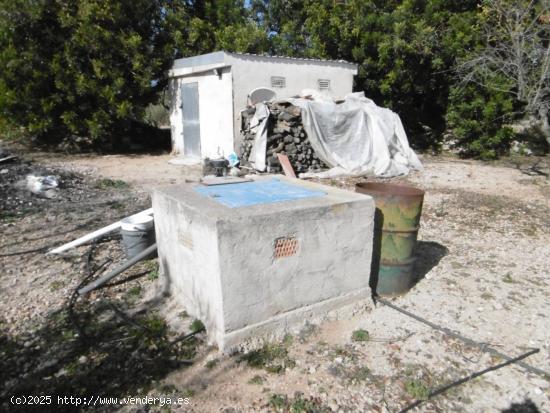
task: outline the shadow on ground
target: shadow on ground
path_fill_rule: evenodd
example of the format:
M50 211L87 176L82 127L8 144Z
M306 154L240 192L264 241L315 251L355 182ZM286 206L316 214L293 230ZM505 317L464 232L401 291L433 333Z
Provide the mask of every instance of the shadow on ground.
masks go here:
M198 339L191 337L184 341L171 342L168 336L168 329L164 321L153 313L130 317L120 310L113 301L104 299L72 313L67 309L52 313L44 324L26 334L12 337L1 334L0 339L0 397L3 403L0 407L1 411L30 411L29 406L17 408L10 404L10 396L29 396L52 395L52 405L43 405L36 409L40 411L80 411L90 409L83 405L57 405L57 396L104 397L144 396L152 389L156 395L174 396L177 389L157 388L154 383L174 370L190 364L189 360L195 355ZM115 411L121 406L112 406L93 407L93 411ZM176 395L181 398L181 391Z
M502 413L540 413L540 411L534 403L529 399L525 399L523 402L519 403L514 403L510 405L511 406L506 409L502 410Z
M415 251L417 258L415 265L415 273L418 281L424 278L432 269L438 265L442 258L446 256L449 252L448 248L443 245L436 242L428 241L418 241Z

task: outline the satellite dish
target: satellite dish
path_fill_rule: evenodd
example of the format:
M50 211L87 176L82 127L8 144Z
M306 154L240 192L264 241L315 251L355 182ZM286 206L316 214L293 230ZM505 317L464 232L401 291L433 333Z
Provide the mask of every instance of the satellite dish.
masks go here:
M272 101L276 96L276 92L269 88L264 87L260 87L251 91L249 94L250 105L254 105L259 102Z

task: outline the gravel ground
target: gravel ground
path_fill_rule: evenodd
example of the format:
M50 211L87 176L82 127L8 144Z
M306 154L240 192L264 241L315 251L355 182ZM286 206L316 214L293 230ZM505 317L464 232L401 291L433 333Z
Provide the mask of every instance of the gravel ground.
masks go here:
M0 185L0 322L0 411L79 411L88 409L84 405L58 404L57 396L82 397L136 395L152 392L169 392L158 382L170 372L186 366L195 355L200 342L198 336L179 342L174 331L170 331L153 303L146 301L145 295L158 277L157 259L145 261L133 267L104 288L84 297L77 297L75 290L99 275L120 265L125 259L119 235L115 233L92 244L78 247L60 256L48 256L43 254L48 250L150 206L148 194L118 179L98 178L86 168L71 166L55 166L28 161L24 156L14 161L1 165L2 179ZM56 176L60 183L57 197L53 199L39 198L25 188L25 178L29 173ZM11 397L19 397L19 402L30 396L39 396L29 401L42 404L33 410L29 404L13 406ZM111 405L92 408L96 411L113 411L118 409ZM52 405L44 396L53 396ZM186 322L188 329L192 320Z
M304 327L301 332L248 355L218 356L217 351L204 345L202 333L177 341L178 336L201 328L182 312L177 332L169 328L161 316L163 304L148 301L144 291L153 289L157 275L156 260L146 261L123 276L124 280L76 301L71 293L87 277L116 266L123 258L118 237L105 239L93 247L84 246L63 257L47 257L42 253L45 247L58 245L148 206L147 192L120 182L115 169L103 175L89 167L90 162L81 156L77 160L57 159L31 164L18 162L2 165L1 197L0 276L0 396L39 394L190 397L191 404L179 407L123 407L122 411L241 412L271 411L362 412L397 412L435 388L503 361L451 338L381 304L366 303L351 316ZM391 300L395 305L514 357L535 347L541 350L524 362L550 371L550 288L548 284L548 260L550 245L548 158L513 161L490 164L439 157L424 157L425 171L391 181L411 183L426 190L418 250L420 282L407 294ZM550 380L513 365L493 371L425 402L413 411L450 412L550 411ZM36 171L60 176L60 196L52 200L39 199L15 185L29 172ZM148 160L129 157L116 159L126 165L124 174L137 162L144 169ZM357 180L336 178L323 183L352 189ZM171 181L162 165L158 182ZM184 175L180 168L173 169L175 180ZM79 409L56 406L56 411L74 411ZM113 411L119 408L105 406L93 410ZM0 405L6 411L16 411L7 403Z

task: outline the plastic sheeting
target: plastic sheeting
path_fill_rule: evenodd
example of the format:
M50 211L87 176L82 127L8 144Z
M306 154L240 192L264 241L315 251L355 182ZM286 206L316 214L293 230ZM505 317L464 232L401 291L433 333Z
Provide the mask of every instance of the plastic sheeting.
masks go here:
M400 118L397 114L388 109L377 106L372 100L365 97L363 92L348 94L344 102L338 104L327 100L287 99L290 103L301 108L303 125L312 147L319 158L332 168L325 172L300 174L300 177L318 177L355 176L372 175L387 177L408 174L411 169L422 170L422 164L410 146ZM258 139L255 145L265 147L265 141L258 143ZM265 164L265 148L264 150L264 166Z
M254 142L249 158L250 162L257 171L266 171L266 157L267 135L267 124L270 112L268 107L263 103L257 103L255 106L255 113L250 124L250 130L256 133L256 136Z

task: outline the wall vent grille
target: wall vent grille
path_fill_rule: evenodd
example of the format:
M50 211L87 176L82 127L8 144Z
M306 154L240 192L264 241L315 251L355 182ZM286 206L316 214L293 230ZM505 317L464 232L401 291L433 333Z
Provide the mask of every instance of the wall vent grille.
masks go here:
M297 253L298 246L298 242L296 238L292 237L283 237L275 240L275 245L274 258L281 258L291 256Z
M271 87L280 88L285 88L286 86L286 78L284 77L276 76L272 76L271 79Z
M320 79L319 78L318 83L319 90L329 90L330 88L330 80L328 79Z

